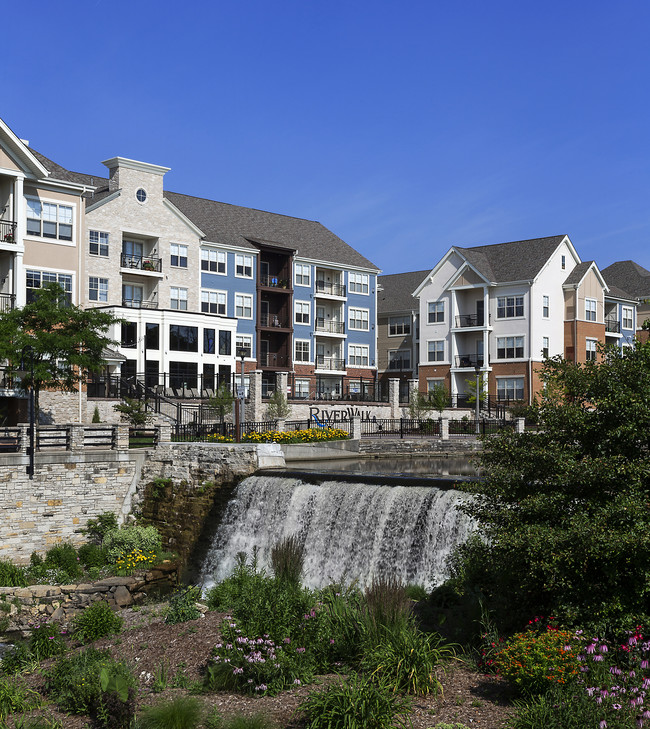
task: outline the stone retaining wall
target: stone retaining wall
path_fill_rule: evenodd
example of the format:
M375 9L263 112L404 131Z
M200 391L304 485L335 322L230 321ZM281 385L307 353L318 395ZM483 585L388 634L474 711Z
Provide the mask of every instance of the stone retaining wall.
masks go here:
M149 593L168 590L178 583L178 565L171 562L165 562L148 571L139 572L132 576L111 577L92 583L56 586L48 585L34 585L26 587L0 587L0 618L7 617L9 622L6 632L18 631L27 632L42 620L57 621L65 625L76 615L92 603L99 600L105 600L113 609L122 609L138 603L145 599Z
M359 443L359 455L387 456L404 455L423 455L427 454L440 455L466 455L470 456L481 451L482 443L474 437L470 436L456 439L443 440L439 438L399 439L388 438L380 439L362 439Z

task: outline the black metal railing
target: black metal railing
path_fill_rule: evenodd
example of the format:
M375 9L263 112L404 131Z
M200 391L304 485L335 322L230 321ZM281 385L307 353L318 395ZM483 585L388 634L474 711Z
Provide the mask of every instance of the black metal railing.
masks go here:
M15 301L16 297L12 294L0 294L0 313L5 313L10 311L15 308Z
M0 242L5 243L12 244L16 244L16 231L17 223L13 221L7 220L0 220Z
M135 270L139 270L151 272L162 272L162 259L150 256L144 256L122 253L121 256L121 267Z
M12 428L6 427L4 428L0 428L0 453L4 453L17 452L21 450L21 432L20 428Z
M345 334L345 326L344 322L334 321L328 321L323 318L317 318L315 324L315 328L317 332L323 332L339 334Z
M122 298L122 306L129 308L142 309L158 309L158 302L155 300L150 300L132 299Z
M265 275L260 275L260 285L264 287L284 289L288 290L290 287L290 283L288 279L284 278L274 275Z
M461 368L475 368L476 366L483 367L484 359L483 355L470 354L468 355L457 355L455 358L455 363L456 367Z
M261 327L284 328L290 328L290 322L287 316L283 314L261 314L259 321Z
M475 327L480 327L484 326L484 315L471 314L473 315L460 315L456 316L456 327L460 328Z
M315 289L317 294L319 293L344 297L346 296L346 288L345 286L321 280L315 280Z
M429 419L410 419L403 418L399 419L383 419L361 420L361 437L384 438L438 437L441 433L439 420Z
M605 326L606 332L613 333L621 333L621 322L611 318L605 318Z
M345 359L331 357L319 356L316 357L316 363L315 365L316 369L324 370L345 371Z
M258 364L263 367L288 367L290 364L290 358L287 354L271 353L261 353L258 358Z

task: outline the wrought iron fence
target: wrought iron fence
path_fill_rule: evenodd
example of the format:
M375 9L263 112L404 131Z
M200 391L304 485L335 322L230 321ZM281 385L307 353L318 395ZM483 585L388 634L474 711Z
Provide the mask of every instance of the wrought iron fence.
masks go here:
M384 438L382 437L399 438L428 437L433 437L440 436L440 422L432 419L410 419L403 418L399 419L383 419L361 420L361 437Z

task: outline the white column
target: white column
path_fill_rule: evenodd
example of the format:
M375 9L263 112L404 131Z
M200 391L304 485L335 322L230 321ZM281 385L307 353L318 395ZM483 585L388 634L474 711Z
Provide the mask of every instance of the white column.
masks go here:
M26 205L24 197L23 177L16 177L14 184L14 219L17 223L16 234L16 241L17 251L14 257L13 284L13 292L16 297L15 303L17 308L23 307L26 302L26 276L23 262L24 242L24 238L26 234Z

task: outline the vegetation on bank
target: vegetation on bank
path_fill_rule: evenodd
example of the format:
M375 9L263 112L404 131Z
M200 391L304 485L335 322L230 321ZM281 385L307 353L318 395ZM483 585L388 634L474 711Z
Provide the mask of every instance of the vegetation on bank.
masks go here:
M245 433L242 435L241 442L248 443L260 443L271 442L285 444L303 443L322 442L349 439L349 434L345 429L329 428L311 428L299 430L283 431L277 431L273 430L262 433L255 432ZM210 442L228 443L234 442L234 438L230 436L210 435L206 438Z

